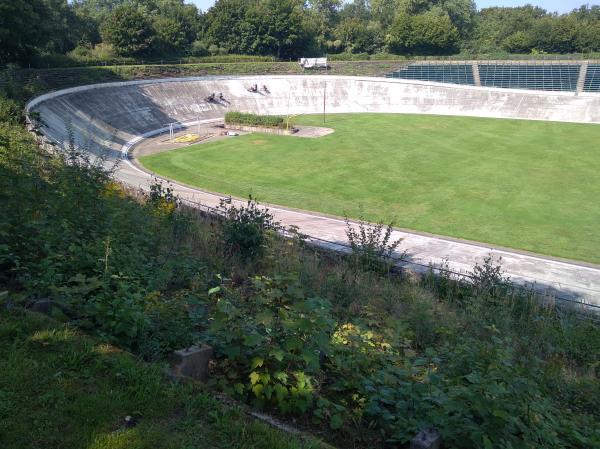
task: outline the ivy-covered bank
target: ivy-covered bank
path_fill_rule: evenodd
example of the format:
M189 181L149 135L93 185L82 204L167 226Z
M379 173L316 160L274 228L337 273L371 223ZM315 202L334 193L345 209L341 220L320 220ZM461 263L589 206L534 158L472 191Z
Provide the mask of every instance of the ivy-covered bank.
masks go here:
M34 434L10 417L29 416L29 395L16 384L32 375L29 364L37 363L43 374L35 392L48 400L35 402L35 427L47 429L45 437L60 439L80 423L77 413L61 413L60 427L53 421L57 413L97 386L68 389L80 381L82 366L103 366L89 350L61 352L72 332L84 332L103 343L114 345L149 363L162 363L173 350L198 342L211 343L216 353L208 387L280 416L342 447L403 447L422 427L437 426L448 448L588 448L600 446L599 412L600 390L600 327L590 318L578 316L541 303L532 295L512 290L493 260L474 269L476 283L470 287L447 277L396 276L376 257L395 243L385 240L385 229L353 233L353 254L347 257L321 252L306 245L300 235L284 240L275 235L272 217L250 201L244 208L222 203L223 219L208 218L179 204L167 185L155 184L149 196L129 191L113 181L111 173L87 160L84 154L69 146L50 154L37 148L33 137L22 129L19 101L0 100L0 282L2 366L12 373L0 381L0 417L12 430L1 434L1 447L35 447ZM36 336L17 318L23 308L44 297L58 305L54 318L62 322L55 333ZM152 390L136 388L138 380L118 368L121 399L142 416L156 416L147 391L160 392L158 372L152 379ZM169 431L170 427L141 426L137 431L142 442L153 432ZM193 403L206 396L193 389L178 392ZM188 425L180 411L174 406L178 430ZM240 429L221 427L222 439ZM191 426L184 432L202 432Z

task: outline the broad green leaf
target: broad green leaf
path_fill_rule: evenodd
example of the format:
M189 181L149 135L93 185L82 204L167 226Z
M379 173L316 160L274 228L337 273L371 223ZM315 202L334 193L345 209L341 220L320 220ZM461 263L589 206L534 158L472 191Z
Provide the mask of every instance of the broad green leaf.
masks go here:
M285 355L284 351L278 348L273 348L269 353L270 356L274 358L278 361L282 361L283 360Z
M254 359L253 357L250 367L252 369L254 369L258 367L262 367L264 363L264 359L259 357L255 357Z
M335 414L331 416L330 422L329 424L331 428L335 430L341 428L343 424L343 419L340 414Z
M252 371L249 376L251 384L254 385L260 380L260 375L259 373Z

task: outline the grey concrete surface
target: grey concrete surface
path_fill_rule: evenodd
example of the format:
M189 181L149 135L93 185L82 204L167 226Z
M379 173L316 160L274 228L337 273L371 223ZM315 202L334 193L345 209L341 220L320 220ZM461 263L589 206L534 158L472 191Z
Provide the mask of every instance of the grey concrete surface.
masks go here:
M284 114L322 113L324 105L328 113L364 112L412 113L510 118L587 123L600 123L600 95L497 89L392 79L326 76L267 76L263 77L215 77L172 79L102 84L63 90L36 98L28 104L28 110L39 112L45 125L42 130L48 138L59 143L66 141L69 127L73 132L77 144L94 153L107 152L110 159L119 159L145 138L167 131L169 122L184 127L221 118L227 110L261 113ZM404 238L399 250L407 252L410 266L418 270L426 270L429 265L446 263L452 271L467 273L489 253L501 258L506 274L517 283L532 285L550 297L558 297L600 307L600 267L495 248L483 244L459 241L397 230L393 238ZM271 206L276 218L286 225L295 225L318 244L340 250L346 242L345 223L339 219ZM122 182L147 189L151 177L125 157L116 175ZM216 206L222 196L175 184L176 193L186 201ZM261 94L251 93L246 89L253 84L266 85L270 92ZM225 102L215 103L204 100L211 94L223 92Z

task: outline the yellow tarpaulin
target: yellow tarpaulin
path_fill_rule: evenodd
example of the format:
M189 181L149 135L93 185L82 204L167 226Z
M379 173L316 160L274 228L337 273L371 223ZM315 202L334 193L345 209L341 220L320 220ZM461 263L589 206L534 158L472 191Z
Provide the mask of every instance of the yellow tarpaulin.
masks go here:
M200 136L197 134L185 134L185 135L175 138L175 142L180 143L187 143L194 142L200 139Z

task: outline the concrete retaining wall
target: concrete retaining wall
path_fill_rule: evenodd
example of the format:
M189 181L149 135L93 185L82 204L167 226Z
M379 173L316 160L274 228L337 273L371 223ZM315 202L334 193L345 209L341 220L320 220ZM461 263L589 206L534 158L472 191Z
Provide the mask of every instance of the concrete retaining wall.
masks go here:
M510 118L591 123L600 123L600 94L574 95L570 93L556 93L446 85L436 83L374 78L323 76L267 76L263 77L210 77L110 83L72 88L44 95L29 102L28 109L39 112L46 126L43 130L47 136L59 142L66 140L68 125L73 130L77 143L94 148L112 149L111 156L117 157L122 146L135 137L175 122L181 123L222 117L228 109L261 114L295 114L322 113L324 105L328 113L360 112L412 113ZM210 94L223 92L226 102L218 103L204 101ZM270 93L253 93L248 91L248 87L255 84L266 85Z

